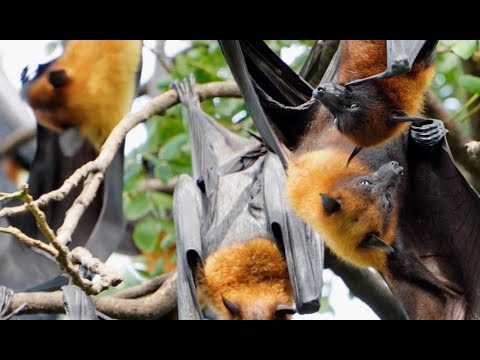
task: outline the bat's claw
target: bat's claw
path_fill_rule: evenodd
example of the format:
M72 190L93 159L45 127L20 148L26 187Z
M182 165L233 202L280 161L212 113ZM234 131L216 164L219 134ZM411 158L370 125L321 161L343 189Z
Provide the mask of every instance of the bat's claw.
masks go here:
M26 306L26 304L21 305L21 306L9 314L8 315L6 314L8 311L10 307L14 292L10 289L7 288L3 286L0 286L0 320L8 320L23 310Z
M413 122L410 128L410 135L415 142L420 145L429 148L434 146L441 142L448 132L445 127L442 121L433 119L425 119L417 118L422 120L422 122Z

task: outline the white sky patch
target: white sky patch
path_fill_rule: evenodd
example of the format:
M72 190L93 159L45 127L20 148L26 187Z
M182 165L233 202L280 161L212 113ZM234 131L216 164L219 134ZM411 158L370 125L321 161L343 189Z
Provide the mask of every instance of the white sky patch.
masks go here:
M281 57L283 61L289 65L290 65L294 62L296 58L302 54L305 50L305 46L301 45L294 45L287 48L283 48L281 51Z

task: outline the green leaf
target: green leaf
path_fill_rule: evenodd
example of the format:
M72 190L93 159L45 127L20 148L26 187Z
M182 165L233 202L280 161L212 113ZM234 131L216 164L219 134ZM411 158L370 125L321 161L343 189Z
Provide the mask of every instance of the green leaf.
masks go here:
M159 259L156 263L152 273L151 275L154 277L162 275L164 272L164 261L161 259Z
M143 217L148 214L151 209L151 203L148 197L147 193L141 193L130 197L127 196L124 202L124 209L125 215L127 219L132 221L137 220Z
M172 247L175 243L176 242L175 235L173 232L171 232L162 240L161 244L161 248L162 250L166 250Z
M124 179L125 181L129 181L131 178L135 178L136 177L143 172L143 167L141 163L135 159L128 159L125 164Z
M460 40L452 47L452 51L463 59L468 60L474 53L477 47L477 40Z
M182 147L188 143L188 135L184 133L175 136L166 142L162 148L159 153L160 158L169 161L175 159L178 153L181 151Z
M479 94L480 94L480 77L478 77L471 75L463 75L459 77L459 84L463 87L468 91L472 93Z
M124 191L128 193L133 193L137 189L138 185L142 183L145 179L145 174L141 173L138 174L125 180L124 181Z
M167 164L161 164L154 167L154 175L155 177L160 179L163 183L168 183L169 181L174 175L172 168Z
M158 234L163 230L163 226L161 222L154 218L145 218L140 221L135 227L133 234L133 239L136 246L143 252L150 252L155 251L158 240Z
M155 206L161 209L170 210L173 208L173 196L166 194L158 192L151 192L150 195L152 201Z

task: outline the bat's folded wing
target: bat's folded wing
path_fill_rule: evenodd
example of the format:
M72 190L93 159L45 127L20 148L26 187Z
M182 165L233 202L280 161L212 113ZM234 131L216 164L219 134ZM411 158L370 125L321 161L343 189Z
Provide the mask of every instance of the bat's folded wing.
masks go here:
M264 169L265 185L264 189L265 205L268 219L274 235L279 242L283 243L291 281L294 290L296 306L299 313L304 314L317 312L320 306L320 301L323 283L322 274L323 270L324 252L323 242L320 237L310 226L305 224L294 212L289 205L285 196L285 178L284 171L276 155L269 153L267 157Z
M196 183L192 178L186 175L181 175L175 188L174 197L174 210L173 208L176 236L177 262L178 277L177 284L179 320L197 320L204 319L197 296L195 280L195 270L200 263L203 256L201 230L203 214L202 207L201 192Z

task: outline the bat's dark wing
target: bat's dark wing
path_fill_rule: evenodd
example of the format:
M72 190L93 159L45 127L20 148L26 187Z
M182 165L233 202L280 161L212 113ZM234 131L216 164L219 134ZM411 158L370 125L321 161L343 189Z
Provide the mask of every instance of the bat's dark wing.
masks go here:
M316 88L320 83L330 64L331 60L334 56L339 46L340 40L317 40L307 57L299 73L300 77L309 83L312 87Z
M387 40L387 67L385 72L366 78L353 81L346 85L357 85L367 81L391 77L401 75L409 72L416 61L422 61L426 64L430 64L433 61L438 40Z
M267 216L275 238L284 245L285 253L292 285L294 289L296 306L299 313L304 314L317 312L320 306L320 301L323 283L322 273L323 269L324 251L323 242L320 237L311 227L307 225L294 213L285 197L285 184L286 180L284 170L275 154L269 153L265 162L263 175L265 184L264 191L265 205Z
M89 296L81 289L77 286L73 285L62 286L63 299L65 306L66 314L70 320L98 320L97 314L92 298Z
M225 57L234 77L238 84L254 122L264 141L269 148L280 157L283 165L287 166L289 153L297 148L301 139L311 124L320 103L312 99L313 88L300 77L271 50L262 40L219 40Z
M400 215L400 232L402 236L398 241L401 248L410 259L414 258L425 267L414 276L424 273L429 276L434 275L437 283L450 294L455 292L459 298L464 298L468 306L466 316L480 317L480 197L456 167L446 140L435 150L425 150L410 139L407 154L409 181L408 193L405 197L404 209ZM457 317L452 314L447 314L446 317ZM403 256L400 252L397 256Z

